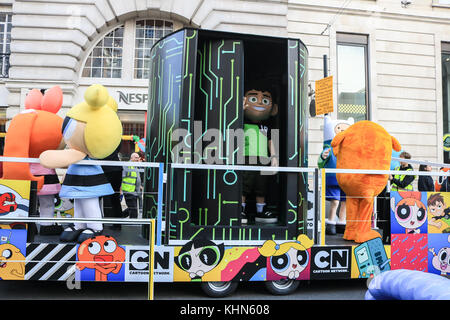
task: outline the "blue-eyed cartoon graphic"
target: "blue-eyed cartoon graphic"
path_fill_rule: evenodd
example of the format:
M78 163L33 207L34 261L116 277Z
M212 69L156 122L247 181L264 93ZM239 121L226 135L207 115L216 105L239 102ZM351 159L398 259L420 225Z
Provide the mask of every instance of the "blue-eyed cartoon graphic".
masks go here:
M393 213L391 216L391 233L396 234L407 233L405 234L427 233L427 209L425 204L426 203L426 193L410 191L401 191L399 192L391 192L391 209Z
M429 245L428 243L430 253L429 258L429 272L437 274L444 276L450 277L450 236L446 235L438 234L430 234L429 237Z
M305 235L300 235L296 241L286 242L279 245L272 240L267 240L259 250L261 255L269 258L267 265L268 270L267 273L267 280L278 280L273 277L278 276L282 278L294 279L298 279L303 271L309 267L310 256L308 249L312 247L313 243L314 242ZM273 270L274 276L269 272Z
M215 268L221 261L224 255L224 244L217 245L213 242L209 240L199 238L201 239L195 239L185 244L181 249L179 253L175 258L175 264L181 269L188 273L192 281L200 281L204 275Z

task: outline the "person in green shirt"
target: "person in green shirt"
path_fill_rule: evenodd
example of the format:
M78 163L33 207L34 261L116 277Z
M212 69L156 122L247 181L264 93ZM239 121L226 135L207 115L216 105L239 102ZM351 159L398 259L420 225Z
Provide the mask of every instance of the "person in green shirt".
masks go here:
M278 114L278 105L273 103L271 92L264 90L259 90L253 89L246 92L243 103L244 113L245 118L244 125L245 142L244 151L245 164L256 166L278 166L278 159L271 136L272 124L270 118ZM261 174L257 171L244 171L243 176L243 186L242 205L241 222L251 224L255 222L264 223L276 223L278 220L276 214L266 209L266 198L268 179L267 172ZM256 206L256 217L246 207L247 197L252 193L255 194Z

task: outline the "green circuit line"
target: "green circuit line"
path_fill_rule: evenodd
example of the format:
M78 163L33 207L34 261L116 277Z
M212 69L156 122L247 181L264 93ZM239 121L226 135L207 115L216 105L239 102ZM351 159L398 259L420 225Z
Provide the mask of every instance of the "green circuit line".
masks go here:
M194 239L197 235L198 234L205 229L203 228L199 229L190 239L190 240Z
M214 179L213 182L213 199L216 199L216 170L213 170Z
M234 41L233 44L233 50L231 51L222 51L222 54L233 53L237 52L236 51L236 45L240 45L242 43L239 41Z
M207 169L207 199L209 199L210 191L210 169Z
M211 53L212 55L212 42L209 42L209 62L208 71L214 76L216 85L215 86L216 91L215 94L216 99L218 96L218 88L219 90L218 81L218 76L213 72L211 68L212 60ZM210 110L212 110L213 106L212 101L212 95L211 98Z
M184 78L186 78L188 70L189 60L189 48L191 40L196 37L197 32L198 31L194 30L192 36L186 36L186 43L185 66L185 71Z
M179 211L183 211L186 212L186 219L184 220L177 221L179 222L180 230L180 239L183 239L183 227L184 223L186 223L189 219L190 215L189 211L185 208L180 208Z
M297 219L297 212L295 210L291 209L289 209L288 212L292 212L294 215L294 219L292 221L288 221L288 224L293 224Z
M222 40L221 45L218 47L217 52L217 69L220 69L220 51L221 49L224 45L224 40Z
M297 83L298 76L297 61L295 61L295 82L294 80L295 88L295 101L294 105L295 111L295 120L297 120L298 116L298 87L297 89L298 81ZM295 153L288 159L290 160L294 159L298 154L298 132L297 121L293 122L295 123Z

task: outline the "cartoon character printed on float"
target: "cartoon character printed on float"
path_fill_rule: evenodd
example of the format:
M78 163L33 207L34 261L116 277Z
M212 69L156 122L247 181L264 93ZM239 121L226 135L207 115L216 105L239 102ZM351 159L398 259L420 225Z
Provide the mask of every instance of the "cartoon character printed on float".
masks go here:
M102 235L85 240L78 248L77 255L77 260L79 261L76 265L77 269L81 271L85 269L93 269L95 273L95 281L108 281L108 274L118 274L122 269L123 263L125 262L126 254L124 249L118 245L116 240L112 237Z
M244 155L246 165L263 166L271 165L275 167L278 166L278 156L276 153L276 147L273 141L271 132L273 125L270 119L278 114L278 105L274 103L272 95L270 92L264 89L252 89L246 92L243 100L244 118L244 132L245 136ZM268 175L255 171L244 171L243 176L243 189L242 204L241 223L246 224L253 224L255 221L261 223L276 223L278 220L276 213L267 210L266 199L268 184ZM253 210L247 208L246 203L247 198L253 193L255 194L256 206L256 218Z
M65 145L62 137L61 128L63 120L57 114L62 105L63 99L63 92L59 86L55 86L45 91L44 96L39 89L32 89L27 95L25 101L25 110L14 117L11 122L5 137L5 141L4 156L11 157L15 157L38 158L42 152L48 150L63 149ZM38 163L24 163L4 162L2 179L25 180L37 181L38 185L37 190L40 217L47 218L52 218L54 213L54 197L60 190L61 186L57 175L54 169L49 169L42 166ZM62 227L50 222L41 222L39 231L41 235L59 235L62 231Z
M405 234L410 234L421 233L421 227L426 228L427 209L422 200L422 192L406 191L397 192L400 198L396 205L396 197L391 195L391 209L394 214L395 220L404 230ZM398 233L394 225L391 229L391 233ZM422 233L426 233L425 229Z
M305 235L299 235L296 241L292 241L279 244L272 240L267 240L259 250L260 254L268 258L267 265L268 280L274 280L269 278L270 271L272 271L277 275L283 278L292 279L298 279L303 271L309 266L310 256L308 250L315 243Z
M48 168L68 167L59 196L65 198L74 199L74 218L88 218L101 220L102 214L99 203L99 197L112 194L114 191L104 174L100 165L81 165L75 163L84 159L103 159L110 155L118 146L121 140L122 132L122 126L117 114L117 104L109 94L106 88L97 84L88 87L84 95L84 101L71 108L68 112L62 126L62 132L66 143L69 148L65 150L51 150L43 152L39 157L42 165ZM102 222L94 223L77 223L68 227L61 233L60 240L64 242L76 242L80 243L89 238L100 235L103 230Z
M431 264L432 266L436 271L439 275L450 277L450 246L446 244L446 246L441 247L437 253L436 252L437 248L433 247L429 248L429 253L430 251L432 255ZM450 236L448 236L447 239L448 244L450 244ZM433 245L434 247L434 242L428 245L430 246ZM442 235L434 235L433 236L439 237ZM432 272L431 269L430 272Z
M332 235L339 233L344 233L346 220L345 194L341 189L337 181L335 173L328 173L326 176L326 200L330 202L328 217L325 222L326 224L326 233ZM354 123L354 118L349 118L346 120L332 120L330 116L326 115L324 116L323 145L323 150L319 156L318 163L318 168L329 168L336 169L336 157L331 146L332 139L339 133L345 130ZM336 215L339 204L340 201L341 203L338 222L336 222Z
M25 273L25 257L21 250L10 242L11 236L14 230L11 230L9 235L7 239L3 239L7 237L2 237L2 242L0 245L0 279L5 280L23 280Z
M331 144L333 151L337 158L337 163L336 168L341 169L380 170L389 170L391 159L392 149L399 151L401 147L400 143L393 137L381 126L373 122L364 120L354 124L344 131L336 135ZM351 240L358 243L362 243L381 236L379 233L371 228L372 224L373 205L374 199L385 187L390 176L386 174L373 174L339 173L336 175L340 187L345 193L347 197L346 204L347 222L343 238L347 240Z
M191 281L200 281L204 275L212 270L220 263L224 256L224 245L222 244L217 245L210 240L199 238L188 242L183 246L178 254L175 258L175 264L181 269L189 274Z
M429 221L428 221L430 230L433 227L437 228L438 232L446 233L450 233L450 207L446 207L445 201L443 195L440 193L430 193L427 204L430 215Z

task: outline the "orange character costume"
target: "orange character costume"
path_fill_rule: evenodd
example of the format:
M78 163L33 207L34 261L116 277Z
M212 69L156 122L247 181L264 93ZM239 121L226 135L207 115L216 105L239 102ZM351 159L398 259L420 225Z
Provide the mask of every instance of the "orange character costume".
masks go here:
M401 147L399 142L393 137L381 126L371 121L361 121L354 124L344 131L336 135L331 144L333 151L337 158L337 163L336 168L341 169L384 170L390 170L390 166L392 150L400 151ZM389 176L388 174L373 174L337 173L337 179L340 187L347 195L346 207L347 215L347 224L343 238L347 240L352 240L358 243L362 243L375 238L380 237L379 233L371 229L371 221L374 197L378 195L386 186Z
M63 143L63 138L61 130L63 119L56 114L62 106L63 96L62 90L58 85L46 91L43 96L38 89L34 89L29 92L25 101L26 110L13 117L10 124L5 137L4 157L13 157L39 158L40 154L47 150L55 150L62 147ZM3 162L3 179L38 181L38 191L40 191L44 184L44 176L36 176L31 173L29 163L21 162Z

